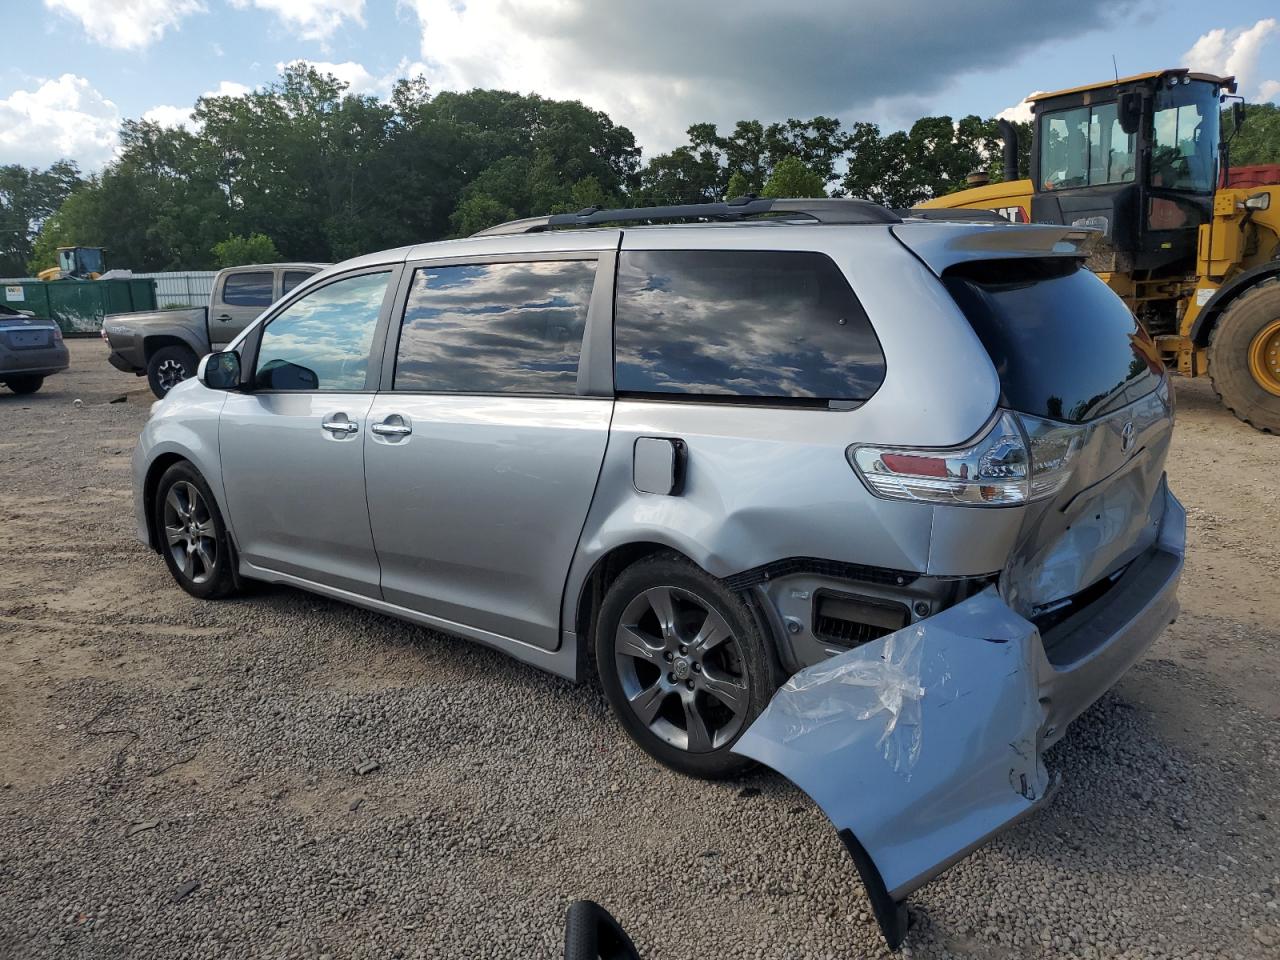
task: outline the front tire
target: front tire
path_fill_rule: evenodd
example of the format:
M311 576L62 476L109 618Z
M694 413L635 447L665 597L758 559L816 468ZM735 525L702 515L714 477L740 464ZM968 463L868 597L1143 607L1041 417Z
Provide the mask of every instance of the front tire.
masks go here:
M1240 419L1262 431L1280 434L1280 278L1273 278L1260 283L1230 304L1213 329L1208 351L1209 371L1215 390L1223 404Z
M200 599L220 599L238 591L233 568L234 556L225 524L212 494L204 479L192 465L184 461L174 464L162 476L156 490L153 520L161 552L173 578L186 592Z
M186 346L171 345L157 349L148 361L147 370L148 381L153 394L158 398L162 398L179 383L196 375L198 361L194 353Z
M13 393L20 395L27 395L37 392L43 384L45 377L41 375L21 375L8 378L6 384Z
M773 650L744 599L683 558L664 554L638 562L624 571L611 586L602 604L595 631L596 657L603 689L619 722L640 747L665 766L698 778L719 779L741 774L752 766L751 761L730 752L735 742L763 710L783 680Z

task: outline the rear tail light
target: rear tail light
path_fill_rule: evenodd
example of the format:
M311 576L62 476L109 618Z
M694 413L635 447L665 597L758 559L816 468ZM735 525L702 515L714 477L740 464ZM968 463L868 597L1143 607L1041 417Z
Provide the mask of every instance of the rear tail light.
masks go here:
M882 498L969 506L1000 506L1021 504L1051 496L1061 490L1071 476L1073 462L1083 442L1085 428L1062 424L1002 410L979 440L963 447L945 449L868 446L851 447L848 458L871 491Z
M55 341L59 341L63 340L63 335L60 327L55 325L53 335Z

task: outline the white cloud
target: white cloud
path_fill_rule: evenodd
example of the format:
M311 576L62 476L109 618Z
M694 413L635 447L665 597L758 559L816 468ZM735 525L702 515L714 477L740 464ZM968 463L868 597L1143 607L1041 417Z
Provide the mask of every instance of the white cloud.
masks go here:
M239 9L253 7L275 14L288 28L298 31L303 39L326 41L347 19L363 26L364 0L230 0L231 5Z
M1203 34L1183 56L1183 61L1191 70L1236 77L1241 91L1246 92L1251 88L1261 49L1280 28L1280 23L1274 18L1263 18L1249 27L1213 29ZM1262 88L1274 82L1269 80Z
M63 157L75 160L88 170L99 167L114 155L121 115L115 104L93 89L85 78L68 73L54 80L47 80L34 90L18 90L6 99L0 99L0 153L7 161L42 166Z
M204 92L201 96L207 97L220 96L242 96L251 92L252 88L247 85L232 81L224 80L219 83L218 87L212 90Z
M78 21L92 40L105 46L129 50L141 49L160 39L169 28L177 29L183 19L192 14L206 10L201 0L43 0L47 9Z
M191 108L166 105L158 105L144 112L142 119L159 125L163 127L177 127L190 128L192 125Z
M1258 101L1265 101L1280 102L1280 80L1269 80L1263 82L1260 86L1258 96Z
M351 61L336 63L324 61L316 61L299 58L288 62L277 62L276 71L283 72L286 67L301 64L309 65L319 72L332 75L347 85L349 94L366 94L379 92L388 86L387 78L376 78L361 64Z
M181 127L193 132L199 131L201 124L192 118L193 107L182 107L170 105L157 105L144 112L143 119L153 122L165 127ZM222 80L216 89L203 92L200 96L205 97L232 96L242 96L252 91L249 86L234 81Z
M1033 91L1019 103L1004 109L996 114L996 118L1008 120L1012 122L1029 122L1033 119L1032 104L1032 98L1037 96L1043 91Z

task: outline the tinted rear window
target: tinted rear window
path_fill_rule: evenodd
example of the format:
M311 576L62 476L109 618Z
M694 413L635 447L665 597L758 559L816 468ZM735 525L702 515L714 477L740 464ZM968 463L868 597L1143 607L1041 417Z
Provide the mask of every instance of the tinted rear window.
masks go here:
M615 321L615 386L620 393L679 394L721 399L744 398L835 401L866 400L884 379L884 356L865 313L837 265L824 254L788 251L623 251L619 260Z
M282 282L282 295L286 294L290 292L313 275L311 271L287 271L283 273Z
M230 274L225 279L222 299L225 304L241 306L256 306L265 307L273 302L273 274L269 271L248 273Z
M1151 339L1122 301L1096 275L1068 260L1043 261L1021 260L974 263L951 269L943 279L991 357L1000 378L1003 406L1026 413L1067 422L1084 422L1148 393L1157 386L1164 370Z

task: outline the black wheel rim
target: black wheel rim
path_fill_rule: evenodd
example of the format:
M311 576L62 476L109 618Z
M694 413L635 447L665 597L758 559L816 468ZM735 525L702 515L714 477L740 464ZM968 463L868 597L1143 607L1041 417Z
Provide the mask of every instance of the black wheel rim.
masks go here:
M164 525L167 547L176 567L189 582L202 585L212 579L218 558L218 551L215 521L207 504L195 485L183 479L173 484L165 496L164 505Z
M614 664L628 707L653 735L673 747L691 753L707 753L729 744L743 728L749 705L749 685L742 649L726 619L707 602L684 588L660 586L643 591L625 607L615 635Z

